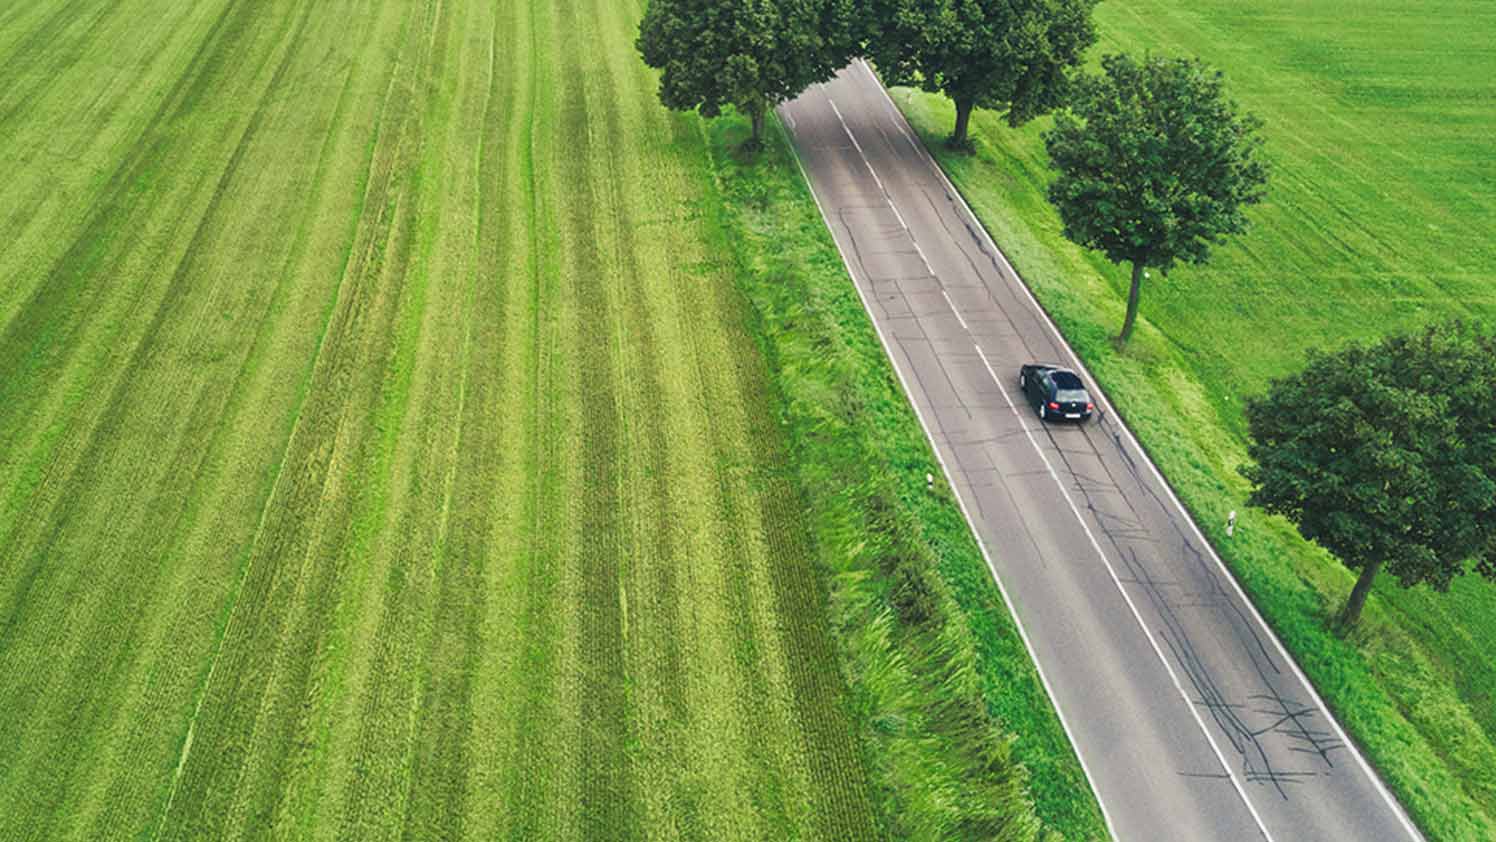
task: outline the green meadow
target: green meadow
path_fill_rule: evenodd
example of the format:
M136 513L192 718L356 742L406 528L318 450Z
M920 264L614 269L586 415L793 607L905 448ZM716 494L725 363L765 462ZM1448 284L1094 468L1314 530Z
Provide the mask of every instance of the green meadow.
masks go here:
M0 8L0 673L0 839L630 839L1101 838L1100 814L948 490L924 485L933 462L786 147L777 140L758 164L733 156L744 125L666 113L632 45L643 2L588 0L264 0L45 0Z
M700 123L665 113L631 45L640 5L603 2L78 2L14 4L0 14L0 166L6 173L0 302L0 839L861 838L878 830L784 436L766 408L774 394L707 208L718 202Z
M1230 94L1266 121L1267 152L1274 170L1268 201L1252 211L1253 230L1220 249L1207 267L1184 267L1144 282L1141 332L1121 355L1108 340L1121 327L1126 272L1068 243L1043 195L1050 176L1040 136L1047 119L1013 131L995 114L976 112L977 154L949 155L938 144L953 120L947 101L902 89L894 96L1046 307L1080 351L1216 545L1353 735L1431 839L1477 841L1496 836L1496 584L1465 577L1446 595L1380 580L1361 628L1343 641L1325 630L1353 584L1350 572L1298 537L1289 525L1245 508L1247 487L1236 471L1245 457L1242 400L1301 364L1307 347L1331 348L1455 316L1496 324L1496 107L1496 8L1471 0L1412 5L1384 0L1272 0L1264 2L1145 0L1099 5L1100 53L1123 51L1199 56L1226 72ZM1234 509L1241 516L1235 538L1225 537L1225 517Z

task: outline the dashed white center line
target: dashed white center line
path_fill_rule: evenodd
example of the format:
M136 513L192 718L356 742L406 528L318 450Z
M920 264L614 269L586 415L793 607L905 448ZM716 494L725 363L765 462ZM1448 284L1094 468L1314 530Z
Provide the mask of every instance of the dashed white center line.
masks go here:
M970 333L970 329L961 313L949 296L946 290L942 287L940 291L949 306L963 329Z

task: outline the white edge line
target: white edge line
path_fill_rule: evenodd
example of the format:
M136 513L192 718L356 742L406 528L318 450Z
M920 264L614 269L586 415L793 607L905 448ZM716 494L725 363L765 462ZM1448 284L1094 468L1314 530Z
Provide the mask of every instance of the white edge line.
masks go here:
M1275 842L1265 823L1201 715L1194 701L1183 685L1169 660L1118 575L1071 496L1067 487L1026 424L979 344L968 330L968 335L993 382L1031 445L1039 456L1108 573L1177 691L1263 836L1269 842ZM884 194L886 202L898 213L891 196L834 102L828 94L827 99L856 151ZM947 295L946 300L960 320L964 322ZM876 324L876 316L868 309L869 318ZM905 230L913 241L913 232L905 225ZM891 361L896 369L899 363L890 355Z
M975 540L1023 643L1047 696L1086 778L1112 840L1120 840L1110 814L1100 796L1094 777L1040 662L1008 591L1000 578L985 541L978 530L951 471L947 465L906 380L896 361L892 347L876 319L872 317L872 309L860 285L856 283L856 273L834 238L834 230L800 156L798 148L780 121L779 128L790 148L807 187L829 232L833 234L833 242L879 341L926 438L927 442L947 480L969 529Z
M1121 415L1106 396L1099 382L1065 339L1052 319L968 205L964 197L921 144L917 152L939 176L961 209L981 232L983 238L1014 278L1019 280L1019 287L1074 363L1090 379L1100 399L1134 448L1190 527L1196 537L1273 643L1280 656L1290 667L1335 730L1342 743L1346 746L1412 839L1422 842L1425 838L1390 791L1381 777L1365 758L1359 746L1351 739L1312 683L1244 590L1237 578L1219 556L1214 546L1206 537ZM884 86L864 60L858 60L894 113L901 130L907 135L912 128Z

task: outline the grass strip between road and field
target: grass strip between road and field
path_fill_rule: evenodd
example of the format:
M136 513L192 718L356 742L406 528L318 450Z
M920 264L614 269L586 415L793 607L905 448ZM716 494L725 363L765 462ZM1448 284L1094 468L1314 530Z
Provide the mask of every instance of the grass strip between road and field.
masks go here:
M1104 839L1106 832L1100 809L950 488L943 481L927 490L925 474L941 472L781 133L769 132L765 148L755 160L739 152L747 121L731 116L708 124L709 144L733 242L724 244L737 258L739 283L756 311L755 329L778 386L780 422L789 433L821 567L827 577L831 615L884 828L894 838Z

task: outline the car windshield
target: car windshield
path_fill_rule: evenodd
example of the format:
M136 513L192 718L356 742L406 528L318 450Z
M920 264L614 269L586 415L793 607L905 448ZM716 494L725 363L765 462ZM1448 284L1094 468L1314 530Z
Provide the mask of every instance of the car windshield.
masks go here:
M1088 395L1084 390L1078 389L1059 389L1056 394L1056 400L1063 402L1084 402L1088 401Z

